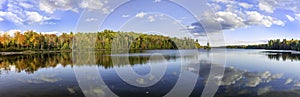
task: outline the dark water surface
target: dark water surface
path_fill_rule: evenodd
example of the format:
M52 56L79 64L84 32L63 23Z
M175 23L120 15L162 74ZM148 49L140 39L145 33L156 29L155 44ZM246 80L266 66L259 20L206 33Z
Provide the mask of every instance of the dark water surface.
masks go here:
M82 54L79 57L71 53L62 53L42 54L30 55L8 56L0 56L0 97L83 97L88 93L93 93L99 96L107 96L105 90L101 88L96 88L92 90L81 90L75 74L83 73L89 80L89 75L84 72L77 72L76 69L80 70L84 68L97 68L98 72L106 86L111 92L118 96L127 97L158 97L166 95L169 91L173 90L176 84L182 76L180 74L185 73L184 79L188 79L182 85L182 90L177 93L189 92L184 90L184 86L187 86L191 83L189 79L196 78L196 84L193 90L189 93L191 97L200 97L208 78L212 65L216 68L224 68L225 72L223 77L220 81L216 83L220 85L214 97L255 97L259 96L264 97L300 97L300 53L291 51L261 50L227 49L225 53L223 48L210 51L204 50L197 50L198 53L189 53L189 50L180 51L174 50L151 50L134 52L127 54L112 54L105 52L97 52ZM148 80L154 80L158 79L156 83L148 87L140 87L132 85L121 78L116 70L128 70L125 68L130 67L137 75L146 76L151 70L150 66L160 66L160 64L166 64L167 68L160 80L158 76L150 76ZM142 86L146 84L148 79L135 79L136 83ZM224 58L220 57L221 62L216 62L219 56L226 56ZM155 54L163 57L153 57ZM92 79L96 76L91 76L90 79ZM222 60L227 61L222 64Z

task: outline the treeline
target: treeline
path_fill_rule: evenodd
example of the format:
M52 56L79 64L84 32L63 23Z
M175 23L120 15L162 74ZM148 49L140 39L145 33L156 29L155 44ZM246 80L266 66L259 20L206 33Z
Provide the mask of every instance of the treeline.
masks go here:
M252 45L238 46L225 46L228 48L238 48L253 49L264 49L279 50L293 50L300 51L300 40L293 40L295 39L289 40L285 39L281 40L280 39L277 39L273 40L269 40L267 44Z
M0 37L0 51L7 51L12 50L10 51L23 50L70 50L73 48L81 48L96 49L109 50L113 48L117 48L140 49L175 49L179 48L183 49L196 48L201 48L201 47L197 40L192 39L188 38L174 38L158 35L152 35L142 34L131 32L116 32L109 30L103 30L105 31L94 33L68 33L70 34L64 33L62 35L50 34L43 34L32 31L27 31L23 33L17 32L12 36L6 33L2 34Z
M27 31L23 33L19 32L14 33L14 34L15 35L11 36L7 33L0 35L0 50L2 51L6 51L25 50L52 50L67 49L71 49L72 47L72 40L74 36L72 32L69 34L63 33L62 35L58 36L55 34L43 34L32 31Z
M288 50L295 50L300 51L300 40L293 40L295 39L289 40L283 39L282 41L279 39L275 39L277 40L272 40L268 41L267 47L265 48L269 49L273 49Z

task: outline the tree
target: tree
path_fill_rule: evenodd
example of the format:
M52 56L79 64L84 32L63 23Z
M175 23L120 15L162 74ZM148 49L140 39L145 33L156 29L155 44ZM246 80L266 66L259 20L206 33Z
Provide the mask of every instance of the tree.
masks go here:
M116 32L109 30L105 30L101 32L93 33L81 33L79 32L75 34L72 31L70 34L64 33L62 35L50 34L44 34L35 32L30 30L24 32L24 35L20 32L15 33L14 37L10 37L7 33L0 36L1 50L5 50L7 48L27 50L45 50L43 49L52 50L69 50L73 48L94 49L99 49L112 50L112 42L115 41L117 48L122 49L179 49L177 48L186 49L199 48L201 47L197 40L192 39L188 38L182 38L168 37L160 35L152 35L142 34L130 32Z
M1 35L0 40L1 43L5 50L7 47L8 47L11 40L11 38L8 33L3 33L5 34Z

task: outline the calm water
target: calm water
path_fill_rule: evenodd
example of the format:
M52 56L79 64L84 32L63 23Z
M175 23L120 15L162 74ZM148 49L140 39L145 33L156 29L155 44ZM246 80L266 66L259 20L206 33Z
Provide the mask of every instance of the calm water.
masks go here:
M121 53L115 54L111 54L107 52L77 53L59 53L47 54L25 55L0 57L0 97L83 97L87 95L107 96L107 89L116 96L131 97L140 97L144 96L151 97L157 97L166 95L176 88L177 82L182 82L179 86L178 94L190 94L191 97L199 97L204 90L205 84L209 83L208 80L210 72L214 68L220 71L224 70L224 77L216 76L212 77L221 79L215 83L220 85L214 97L256 97L258 96L267 97L271 96L276 97L300 97L300 53L291 51L250 50L238 49L223 49L216 49L211 51L203 50L197 50L196 54L194 50L156 50L138 51L127 54ZM161 77L149 75L150 71L157 72L150 67L157 69L163 68L166 65L165 71ZM145 76L148 78L129 79L134 78L127 70L132 69L136 75ZM186 89L194 80L195 78L195 87L190 92ZM101 87L95 88L91 88L92 85L98 85ZM156 82L149 85L150 80ZM132 80L134 82L128 83L128 80ZM99 77L104 81L98 81ZM119 76L127 77L125 79Z

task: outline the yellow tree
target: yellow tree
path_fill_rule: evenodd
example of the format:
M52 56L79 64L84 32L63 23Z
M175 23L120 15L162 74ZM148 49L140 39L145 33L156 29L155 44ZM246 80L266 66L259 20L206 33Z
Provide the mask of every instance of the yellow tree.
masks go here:
M18 47L19 48L23 47L25 45L26 37L22 34L20 33L22 32L16 32L14 36L14 39Z
M0 40L1 43L5 49L8 47L11 40L11 38L8 33L3 33L5 34L1 35Z

